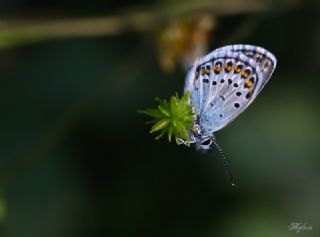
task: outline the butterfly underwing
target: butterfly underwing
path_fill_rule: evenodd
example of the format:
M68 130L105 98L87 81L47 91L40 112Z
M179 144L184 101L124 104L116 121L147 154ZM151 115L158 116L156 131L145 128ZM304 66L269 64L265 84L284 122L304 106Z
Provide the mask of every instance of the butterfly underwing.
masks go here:
M220 47L203 57L196 60L188 72L185 81L185 85L184 92L190 92L190 98L189 102L193 107L195 114L195 126L190 132L190 142L186 142L180 139L180 142L186 144L195 143L197 149L205 153L213 150L215 145L221 153L229 180L234 183L228 164L221 149L215 140L214 133L228 125L251 104L270 78L276 66L277 61L274 55L264 48L256 46L240 44Z

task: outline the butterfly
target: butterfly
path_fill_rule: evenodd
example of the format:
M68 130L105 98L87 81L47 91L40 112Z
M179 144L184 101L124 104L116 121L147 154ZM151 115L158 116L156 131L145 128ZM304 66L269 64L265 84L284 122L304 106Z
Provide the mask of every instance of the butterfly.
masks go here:
M236 44L219 48L201 58L197 59L188 72L185 81L184 93L190 92L189 102L193 107L195 118L195 123L193 129L189 131L190 141L186 141L180 138L177 140L181 144L190 145L190 143L195 143L197 150L206 153L213 151L215 146L220 153L228 179L235 186L235 181L221 147L217 144L214 133L220 130L229 124L251 104L263 88L270 78L276 66L277 61L274 55L266 49L257 46L241 44Z

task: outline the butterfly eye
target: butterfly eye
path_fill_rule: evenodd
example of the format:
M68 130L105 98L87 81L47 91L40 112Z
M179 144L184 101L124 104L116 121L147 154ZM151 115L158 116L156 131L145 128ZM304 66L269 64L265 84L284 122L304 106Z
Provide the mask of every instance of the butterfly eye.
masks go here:
M201 145L208 146L210 146L212 144L212 140L210 139L209 139L205 140L205 141L201 143Z

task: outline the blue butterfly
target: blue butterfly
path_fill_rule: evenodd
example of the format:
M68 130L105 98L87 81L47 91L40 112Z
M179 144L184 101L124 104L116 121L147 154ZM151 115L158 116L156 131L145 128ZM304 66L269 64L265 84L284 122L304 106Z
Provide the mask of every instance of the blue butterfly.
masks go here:
M189 131L190 140L188 143L179 137L178 142L187 145L191 143L195 143L197 149L206 153L214 150L214 146L218 148L223 161L227 176L232 185L236 184L222 150L215 140L214 133L228 125L251 104L270 78L276 66L277 61L274 55L265 49L260 47L249 45L238 44L222 47L217 49L196 61L188 72L185 81L185 85L184 92L190 92L190 99L189 103L193 106L196 122L192 131Z

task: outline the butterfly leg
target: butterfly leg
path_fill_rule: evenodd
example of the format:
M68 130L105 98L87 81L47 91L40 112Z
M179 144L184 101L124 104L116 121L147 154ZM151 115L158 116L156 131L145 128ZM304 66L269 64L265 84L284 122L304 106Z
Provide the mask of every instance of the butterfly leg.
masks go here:
M184 145L188 146L189 148L190 144L197 142L196 141L196 140L194 136L192 135L190 135L189 138L190 138L189 141L187 141L181 138L176 138L176 143L179 145L183 144Z
M198 124L194 124L192 130L197 134L201 134L201 128Z
M179 145L183 144L186 142L181 138L176 138L176 143Z

